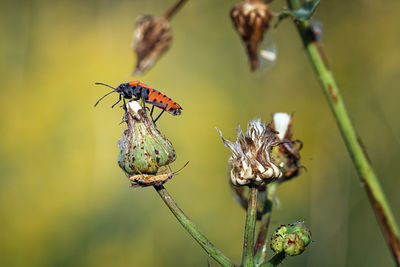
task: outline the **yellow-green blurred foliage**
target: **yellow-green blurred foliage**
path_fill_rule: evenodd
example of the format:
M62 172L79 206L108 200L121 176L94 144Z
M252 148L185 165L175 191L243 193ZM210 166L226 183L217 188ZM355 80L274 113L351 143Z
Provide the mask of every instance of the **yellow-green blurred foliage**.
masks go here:
M165 114L158 123L159 128L174 144L178 157L172 168L177 169L189 160L190 164L166 186L179 204L217 247L236 262L240 262L245 213L233 200L229 189L226 164L229 152L223 145L214 127L221 129L226 137L234 138L236 125L241 124L243 128L254 116L269 121L271 113L280 111L295 112L294 123L295 138L303 139L302 162L309 169L298 178L281 186L278 191L280 206L273 211L272 227L302 219L312 231L314 241L303 255L285 260L285 266L390 266L394 265L363 188L358 178L293 24L288 20L283 22L273 34L278 50L278 60L273 70L250 73L245 51L228 15L235 1L190 0L171 21L174 37L172 47L144 77L130 77L135 61L130 45L135 18L140 14L162 14L173 4L173 0L129 1L110 1L106 0L76 1L2 0L0 11L1 94L0 105L0 266L207 266L207 256L178 223L151 187L133 190L117 164L117 142L125 125L120 124L123 109L110 107L117 99L116 95L108 97L95 109L92 104L109 89L93 85L98 81L116 85L136 78L162 91L182 105L184 109L182 116L175 117ZM396 1L323 1L314 17L324 24L323 44L356 126L362 138L398 221L400 221L398 165L400 149L399 87L400 83L400 2ZM275 1L272 7L276 12L284 5L284 1Z

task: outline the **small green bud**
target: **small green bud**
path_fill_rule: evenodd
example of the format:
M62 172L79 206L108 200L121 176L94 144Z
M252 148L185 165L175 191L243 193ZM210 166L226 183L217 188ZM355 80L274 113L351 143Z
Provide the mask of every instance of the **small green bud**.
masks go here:
M133 101L127 104L126 120L127 126L123 133L121 140L119 140L118 145L120 152L118 158L118 164L128 176L133 175L156 174L160 167L168 165L174 161L176 157L175 151L171 143L155 128L154 124L150 121L142 107L137 102Z
M276 229L271 239L271 245L270 245L272 250L277 253L282 252L284 249L284 245L286 238L286 232L287 228L283 225Z
M287 235L284 250L287 255L293 256L300 255L305 249L305 245L304 241L300 238L298 234L293 233Z
M276 229L272 236L271 241L271 248L274 252L279 253L283 251L290 256L294 256L299 255L304 252L305 249L308 244L311 243L311 234L310 230L305 227L304 222L297 222L292 224L287 225L282 225Z
M309 229L305 227L304 222L300 221L298 221L296 222L288 225L287 229L287 233L289 234L294 233L298 235L304 243L307 246L311 241L311 233Z

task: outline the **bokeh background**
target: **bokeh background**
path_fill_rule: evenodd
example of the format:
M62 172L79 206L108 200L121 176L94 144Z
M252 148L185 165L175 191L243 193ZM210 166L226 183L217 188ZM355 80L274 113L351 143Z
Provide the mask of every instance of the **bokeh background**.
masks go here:
M118 96L107 97L95 110L93 103L108 90L93 83L104 82L113 85L138 79L167 94L183 106L183 115L178 117L164 115L158 123L159 129L173 142L178 156L172 168L179 169L188 159L191 163L166 186L177 202L217 247L238 263L241 257L245 212L231 199L226 166L229 152L223 145L214 127L221 129L226 137L234 139L237 123L244 127L254 116L269 121L273 112L294 112L294 137L303 140L302 163L309 169L298 178L281 186L278 192L280 206L273 211L272 227L302 219L311 228L314 241L303 255L287 259L283 266L395 266L364 191L361 185L294 26L289 19L271 33L278 49L278 59L273 69L250 73L245 51L228 15L236 1L190 0L171 22L174 38L172 47L150 71L141 77L129 76L136 62L130 47L135 18L141 14L161 15L175 2L171 0L121 1L99 0L3 1L0 10L0 76L0 175L0 266L207 266L207 256L182 228L152 188L131 189L125 176L117 164L117 142L124 127L121 123L122 109L110 107ZM399 89L400 81L400 29L398 25L400 1L338 0L322 2L315 16L323 25L323 44L359 133L362 138L398 221L400 221L400 182L398 172L400 145ZM277 0L271 6L277 13L286 2Z

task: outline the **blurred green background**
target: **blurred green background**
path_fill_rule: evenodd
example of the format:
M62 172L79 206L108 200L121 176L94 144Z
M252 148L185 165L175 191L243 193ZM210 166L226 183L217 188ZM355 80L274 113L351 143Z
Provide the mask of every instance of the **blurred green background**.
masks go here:
M303 255L287 259L283 266L395 266L368 201L295 29L290 20L285 21L272 33L278 49L278 60L272 70L250 73L245 51L228 15L236 1L190 0L171 22L174 38L172 47L144 77L129 77L136 60L130 48L135 18L141 14L161 15L175 2L171 0L129 1L92 0L88 1L3 1L0 10L1 95L0 102L0 266L207 266L207 256L182 228L152 188L131 189L125 176L117 164L117 142L124 128L121 123L122 109L110 107L118 96L108 97L95 109L92 104L108 90L93 83L104 82L113 85L138 79L165 93L183 106L183 116L162 115L158 128L173 142L178 156L172 168L179 169L188 159L191 163L165 186L177 202L217 247L238 263L241 257L245 213L233 200L229 189L226 163L230 152L223 146L215 127L221 129L225 137L234 139L237 123L244 127L254 116L269 121L273 112L294 112L294 137L303 140L302 163L309 169L298 178L281 186L278 191L280 206L273 212L272 227L303 219L312 231L314 241ZM400 52L399 1L342 1L322 1L315 16L324 26L323 44L359 133L362 138L398 221L400 221L400 182L397 168L400 150L399 86L400 82ZM285 1L275 1L271 6L274 11L279 11Z

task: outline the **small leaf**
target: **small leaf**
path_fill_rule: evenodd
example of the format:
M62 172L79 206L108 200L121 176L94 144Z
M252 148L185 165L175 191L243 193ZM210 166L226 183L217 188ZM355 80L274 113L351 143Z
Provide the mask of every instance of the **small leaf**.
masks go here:
M294 10L287 10L282 13L292 17L299 20L307 20L311 18L314 13L320 2L320 0L315 0L311 1L305 1L300 9Z

